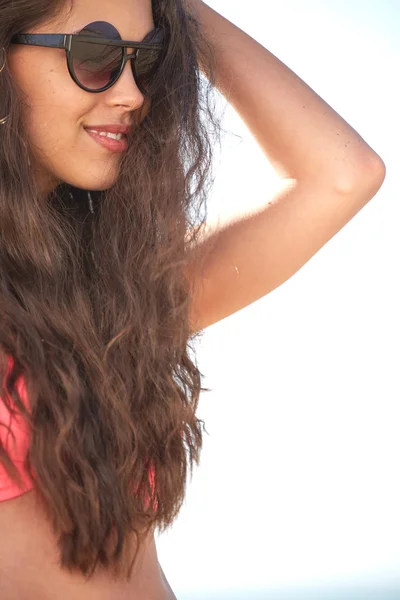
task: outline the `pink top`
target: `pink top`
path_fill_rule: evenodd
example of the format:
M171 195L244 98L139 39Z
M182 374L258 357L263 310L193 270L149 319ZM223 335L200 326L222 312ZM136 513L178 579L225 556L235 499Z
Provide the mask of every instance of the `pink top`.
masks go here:
M0 439L2 443L19 472L24 486L22 489L10 479L1 461L0 464L0 501L8 500L21 495L33 489L33 483L28 474L23 467L23 463L29 448L29 433L26 422L22 417L13 415L9 411L0 397ZM23 403L28 407L27 394L24 377L20 376L16 383L17 390ZM8 367L6 378L7 378L14 362L12 357L8 356ZM13 438L9 430L3 425L6 424L14 432L15 440Z
M21 416L12 416L0 396L0 440L5 447L11 459L20 473L23 484L23 488L21 488L10 479L0 460L0 502L15 498L33 489L33 483L23 466L24 460L27 454L29 447L29 430L26 422ZM29 407L25 382L22 374L16 382L16 387L21 399L27 408ZM155 485L155 474L153 465L150 465L149 472L149 481L154 491ZM8 366L6 377L7 378L14 362L12 357L8 356ZM13 432L15 437L15 442L8 429L1 424L6 423ZM157 507L157 502L154 498L154 506Z

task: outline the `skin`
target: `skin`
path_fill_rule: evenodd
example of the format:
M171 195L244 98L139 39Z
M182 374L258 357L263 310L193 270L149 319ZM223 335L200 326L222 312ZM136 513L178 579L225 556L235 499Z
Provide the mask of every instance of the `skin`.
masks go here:
M145 99L136 85L128 62L121 77L113 87L101 94L91 94L79 88L70 77L67 67L65 50L15 45L11 48L8 58L9 69L20 91L28 137L34 153L34 169L41 188L48 192L63 181L82 189L106 190L114 183L118 175L121 154L111 152L95 143L83 127L110 124L134 124L138 111L143 108L142 115L146 113ZM100 572L88 583L79 575L71 575L59 567L56 540L33 491L0 504L0 596L6 598L51 600L56 589L58 600L84 599L109 600L171 600L175 598L159 564L153 534L149 537L140 558L140 566L134 572L130 582L117 582L106 573ZM97 20L108 21L117 28L122 38L141 41L154 27L151 0L74 0L72 10L52 21L24 33L72 33Z
M25 125L35 158L34 168L43 191L49 191L63 181L81 189L104 190L112 186L116 179L121 156L97 145L83 127L108 124L134 124L137 113L147 102L135 83L129 61L117 83L107 91L97 94L86 92L74 83L68 71L65 50L19 45L12 45L8 58L10 71L19 88L24 108ZM89 23L100 20L112 23L118 30L122 38L140 41L154 28L151 0L74 0L72 10L57 18L25 33L71 33L81 29Z
M158 562L154 536L149 536L140 554L130 582L114 580L108 572L97 570L93 577L88 581L80 574L61 569L59 565L59 553L56 540L41 504L34 492L29 492L11 500L0 503L0 597L5 600L83 600L176 600Z

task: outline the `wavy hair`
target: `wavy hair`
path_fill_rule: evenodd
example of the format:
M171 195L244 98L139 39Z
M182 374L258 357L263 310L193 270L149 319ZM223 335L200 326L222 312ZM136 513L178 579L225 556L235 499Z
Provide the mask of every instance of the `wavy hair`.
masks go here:
M1 397L10 412L21 415L32 433L24 465L44 506L58 540L62 567L91 577L98 566L113 570L117 575L129 578L144 535L153 530L164 531L174 520L182 506L188 476L199 461L204 424L196 415L203 379L196 362L193 341L201 332L193 333L189 321L190 284L184 275L185 264L207 215L206 199L213 182L212 162L214 145L220 143L221 123L215 111L215 58L208 40L182 0L152 0L155 26L165 28L168 46L149 112L133 131L115 183L109 190L94 193L96 209L93 215L80 208L80 217L70 208L68 184L63 183L44 198L30 168L33 155L23 123L21 99L7 67L0 75L0 119L9 114L9 119L0 129L0 364ZM65 7L63 0L0 0L0 48L9 49L11 37L58 15ZM0 443L0 459L12 480L20 484L19 473L5 448ZM23 374L29 405L24 404L15 384ZM7 359L11 356L14 362L7 378ZM202 77L200 63L208 76Z

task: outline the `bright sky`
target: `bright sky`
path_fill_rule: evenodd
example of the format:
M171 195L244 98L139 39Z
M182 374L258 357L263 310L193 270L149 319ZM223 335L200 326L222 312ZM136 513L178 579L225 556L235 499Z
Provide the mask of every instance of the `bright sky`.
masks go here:
M205 376L203 385L213 389L202 396L199 413L207 428L201 464L189 485L186 503L173 528L158 539L159 560L179 600L263 600L387 599L400 597L400 378L399 189L397 177L400 128L399 59L400 2L394 0L282 0L273 3L265 0L208 0L208 4L273 52L330 104L382 157L387 167L387 179L376 197L304 267L292 279L260 301L204 331L198 352L199 368ZM267 202L276 178L270 164L236 113L228 106L223 126L244 139L225 137L210 205L210 216L231 214L255 203ZM346 595L343 585L359 589Z

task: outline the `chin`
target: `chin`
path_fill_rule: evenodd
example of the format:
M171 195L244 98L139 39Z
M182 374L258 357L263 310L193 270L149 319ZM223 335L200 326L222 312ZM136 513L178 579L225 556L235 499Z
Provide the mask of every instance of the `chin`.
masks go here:
M78 174L62 178L64 182L77 188L86 190L95 191L104 191L110 188L116 183L118 175L114 173L110 173L108 177L105 176L104 171L97 176L93 174L87 174L79 176Z

